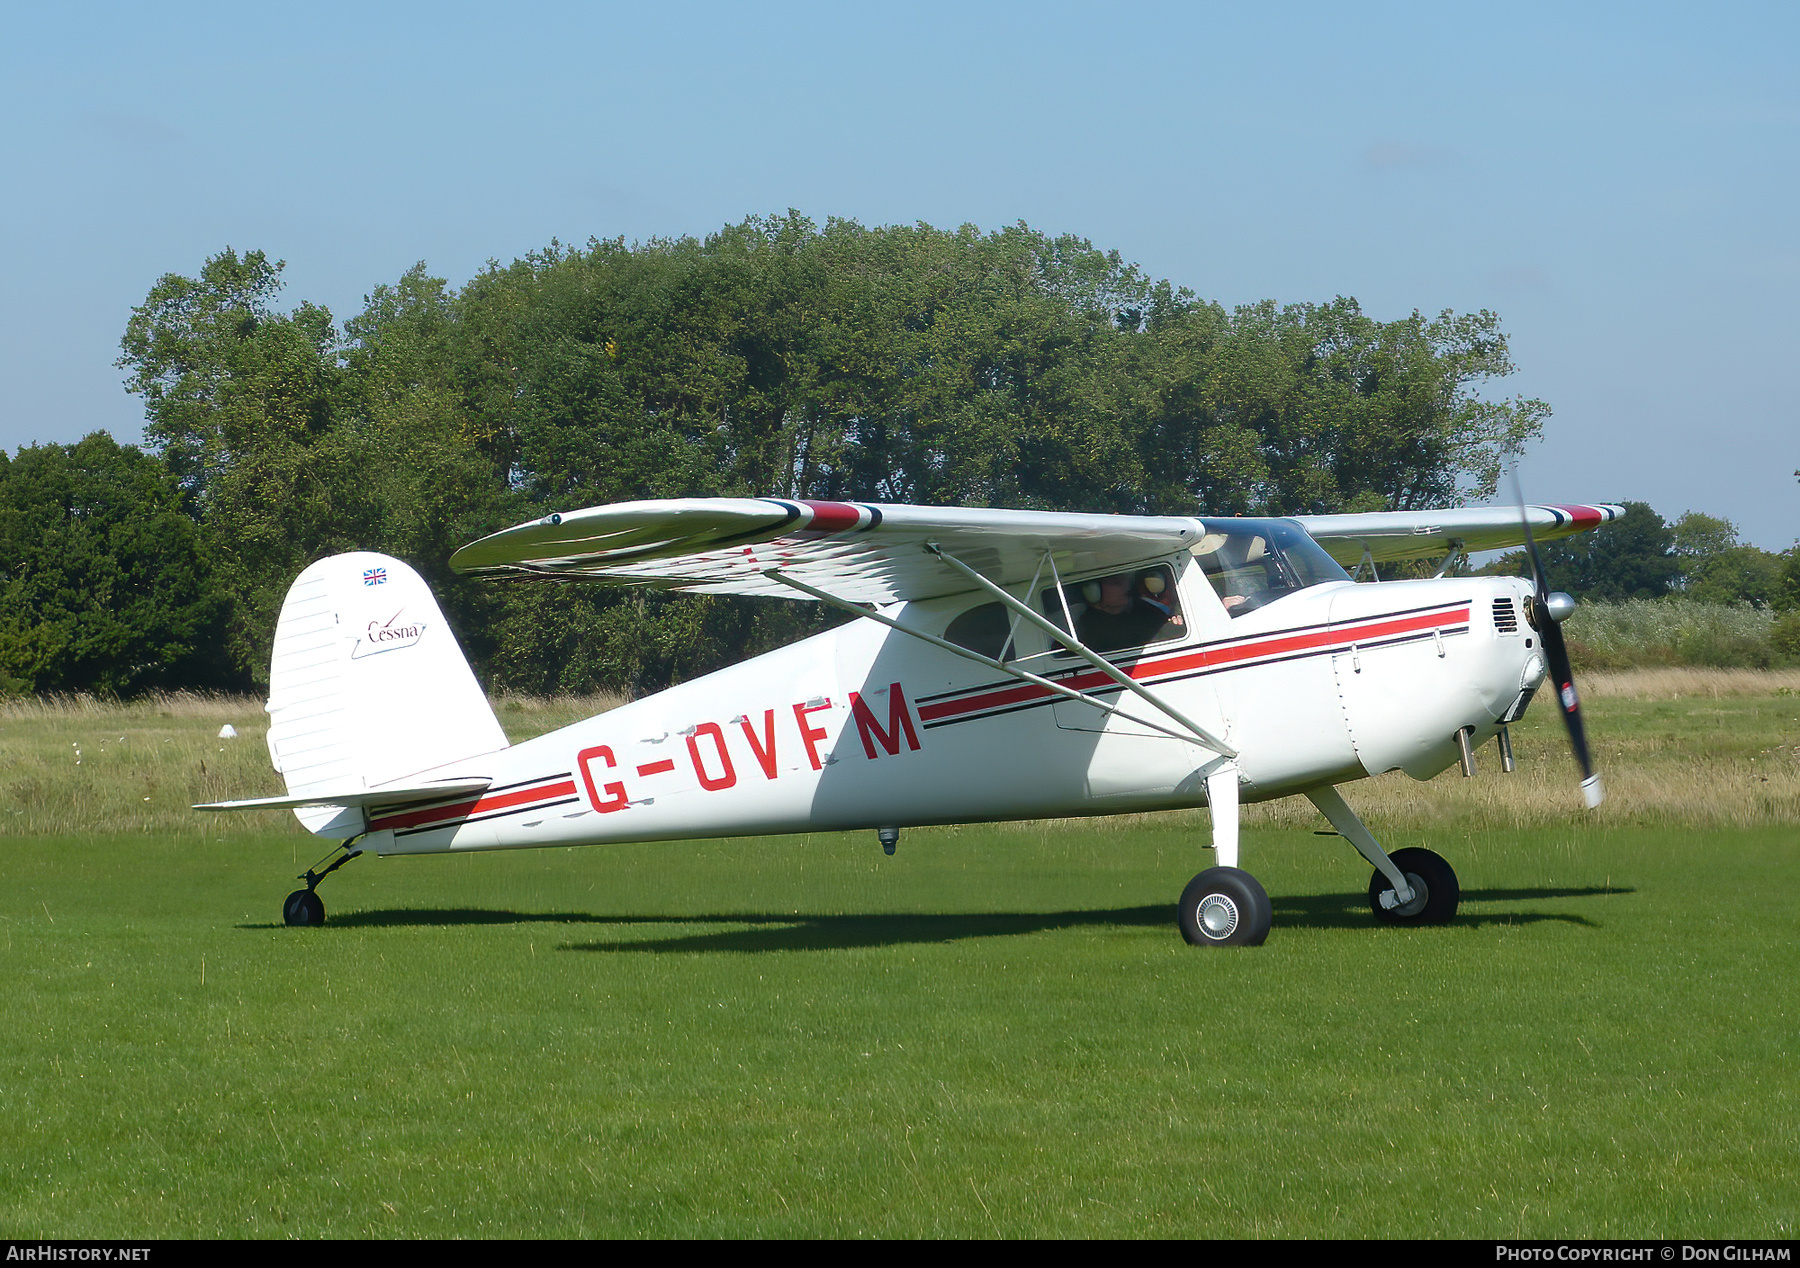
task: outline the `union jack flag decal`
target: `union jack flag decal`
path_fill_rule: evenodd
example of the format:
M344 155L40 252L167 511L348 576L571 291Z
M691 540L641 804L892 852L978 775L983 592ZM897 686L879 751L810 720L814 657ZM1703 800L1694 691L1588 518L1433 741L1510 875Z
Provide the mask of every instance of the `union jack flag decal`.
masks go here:
M376 586L384 584L387 579L387 573L385 567L378 567L363 571L363 581L366 586Z

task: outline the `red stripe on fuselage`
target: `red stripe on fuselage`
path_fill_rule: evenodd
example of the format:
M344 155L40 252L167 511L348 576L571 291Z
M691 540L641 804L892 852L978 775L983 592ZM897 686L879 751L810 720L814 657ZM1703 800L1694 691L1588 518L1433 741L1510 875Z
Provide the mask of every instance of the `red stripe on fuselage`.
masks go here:
M1395 636L1452 625L1468 624L1471 608L1466 605L1450 611L1382 620L1356 626L1280 636L1228 647L1198 648L1121 668L1134 680L1158 678L1193 670L1220 667L1247 660ZM966 698L920 706L920 719L928 722L1049 697L1054 693L1033 684L1022 684ZM1114 683L1112 678L1096 670L1056 679L1061 685L1083 691Z
M371 825L371 830L410 828L439 819L449 821L469 818L482 813L528 805L532 803L574 796L575 784L571 780L555 784L482 797L472 801L403 813L375 820Z

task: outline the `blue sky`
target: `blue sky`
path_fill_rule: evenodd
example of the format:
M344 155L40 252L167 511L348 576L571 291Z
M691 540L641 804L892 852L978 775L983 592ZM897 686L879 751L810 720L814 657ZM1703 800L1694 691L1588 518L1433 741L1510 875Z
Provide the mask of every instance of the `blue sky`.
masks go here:
M1545 398L1556 413L1521 469L1531 500L1644 499L1671 518L1689 508L1729 517L1758 545L1782 550L1800 536L1800 364L1800 6L812 4L37 6L5 0L0 23L0 445L74 439L97 427L137 440L143 415L112 364L128 314L163 272L191 273L226 244L287 260L288 297L324 303L341 319L419 259L453 283L557 239L700 235L755 212L993 227L1021 220L1050 233L1073 232L1223 304L1357 297L1372 316L1487 308L1501 314L1520 372L1491 391Z

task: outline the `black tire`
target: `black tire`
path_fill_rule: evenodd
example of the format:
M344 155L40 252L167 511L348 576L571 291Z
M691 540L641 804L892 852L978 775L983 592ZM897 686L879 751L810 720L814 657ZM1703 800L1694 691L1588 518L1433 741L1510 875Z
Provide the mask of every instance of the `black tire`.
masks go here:
M284 904L283 915L286 925L293 927L313 927L322 925L326 919L323 902L313 890L299 890L289 895Z
M1449 863L1433 851L1420 848L1410 848L1394 852L1390 857L1414 889L1423 892L1405 907L1387 908L1380 902L1384 893L1392 894L1394 887L1380 871L1374 872L1369 889L1370 907L1379 921L1395 925L1439 925L1449 923L1455 916L1460 900L1459 881Z
M1178 921L1183 938L1192 946L1258 946L1266 939L1272 922L1272 908L1265 890L1252 875L1237 868L1215 867L1200 873L1186 886L1180 901Z

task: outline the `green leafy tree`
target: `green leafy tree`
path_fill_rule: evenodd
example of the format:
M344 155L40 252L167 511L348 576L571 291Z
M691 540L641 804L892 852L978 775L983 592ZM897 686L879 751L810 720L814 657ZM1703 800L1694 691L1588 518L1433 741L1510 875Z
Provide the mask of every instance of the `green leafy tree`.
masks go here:
M1784 553L1782 574L1775 601L1777 607L1784 609L1800 609L1800 542ZM1794 475L1800 480L1800 469Z
M1776 593L1775 606L1782 609L1800 609L1800 546L1795 546L1783 554L1783 567L1779 586Z
M241 670L266 674L268 643L282 597L293 576L328 545L348 544L350 535L332 532L339 519L332 492L342 484L343 458L319 443L331 431L339 387L338 336L328 310L304 302L291 315L275 311L283 265L254 250L241 257L230 248L207 260L198 278L165 275L126 325L119 365L128 371L127 388L145 398L146 434L198 506L220 586L230 605L228 627L233 656Z
M1672 525L1673 549L1683 568L1678 587L1691 598L1714 602L1750 602L1763 607L1774 606L1782 597L1784 571L1787 561L1778 555L1741 542L1735 525L1731 521L1695 512L1687 512Z
M470 584L444 574L443 561L461 541L553 510L641 498L748 495L1125 512L1279 513L1440 505L1491 492L1500 465L1542 428L1542 402L1486 399L1486 385L1513 369L1497 318L1487 313L1375 322L1352 301L1226 310L1176 289L1082 239L1012 226L993 232L814 221L794 213L749 219L706 237L561 245L486 270L454 293L419 267L376 291L340 332L322 307L280 308L280 266L259 252L214 255L196 277L165 276L130 320L120 362L145 402L148 435L194 499L229 609L235 663L260 676L279 601L294 573L326 552L367 546L414 561L433 580L480 667L502 684L650 688L829 619L769 618L770 605Z
M1576 591L1596 600L1610 601L1667 595L1679 574L1680 564L1673 552L1673 535L1663 518L1645 503L1625 501L1626 514L1602 532L1591 533L1551 545L1580 567L1574 579L1581 588Z
M1672 545L1674 552L1682 561L1685 571L1692 572L1696 567L1738 545L1738 530L1730 520L1689 510L1671 525Z
M210 584L206 553L185 492L164 464L97 431L75 444L26 447L10 460L0 452L0 686L15 692L91 692L122 697L157 688L241 686L224 656L224 604Z
M144 397L146 435L184 484L209 512L217 499L230 495L220 488L220 478L244 460L267 452L277 440L297 442L325 431L330 425L337 378L337 336L328 310L304 303L291 315L274 311L283 265L254 250L241 257L230 248L206 261L198 279L165 274L128 321L118 365L128 371L127 389Z
M1238 309L1221 327L1216 313L1200 305L1193 314L1205 353L1193 366L1199 380L1180 395L1195 437L1189 485L1203 509L1299 513L1445 506L1493 493L1501 467L1540 432L1549 407L1535 400L1488 401L1477 393L1483 383L1513 372L1505 338L1494 314L1413 316L1386 324L1367 317L1353 299L1323 305L1263 303ZM1190 337L1185 315L1157 329L1166 340ZM1220 456L1226 458L1227 488L1212 485L1209 468Z
M279 606L295 574L321 556L350 549L379 549L416 562L443 588L460 616L482 606L472 587L457 584L444 566L450 552L468 537L512 520L505 508L517 503L497 473L455 375L449 340L453 313L443 283L415 267L393 287L381 287L341 334L323 307L303 302L289 312L278 311L281 266L255 250L241 257L229 249L207 260L198 278L165 275L133 314L122 343L128 389L145 397L146 434L195 500L220 593L227 597L229 646L238 671L262 682Z

